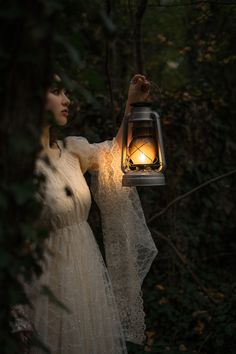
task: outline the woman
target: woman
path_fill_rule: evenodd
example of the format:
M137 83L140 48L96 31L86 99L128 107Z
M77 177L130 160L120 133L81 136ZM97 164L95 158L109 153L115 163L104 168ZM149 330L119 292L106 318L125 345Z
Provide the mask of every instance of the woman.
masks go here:
M85 138L77 137L68 137L63 144L60 140L50 145L49 124L44 127L42 138L42 151L36 167L37 171L45 176L44 187L41 196L43 207L41 220L50 230L50 236L47 242L48 255L43 276L27 289L35 310L26 312L33 327L41 341L48 345L53 354L122 354L127 353L125 342L126 339L142 345L144 338L144 315L142 304L141 284L156 254L156 249L146 225L139 200L135 188L125 188L121 186L120 153L122 126L113 141L108 141L98 144L89 144ZM102 218L107 268L105 264L87 220L91 202L90 192L83 175L88 170L92 172L92 189L96 201L99 206ZM68 109L70 102L63 89L58 89L56 83L61 80L56 76L54 85L47 93L46 111L52 112L57 125L66 125L68 117ZM131 102L147 100L149 92L149 83L143 75L135 75L131 81L126 108L128 114ZM40 295L40 290L44 285L49 286L53 293L70 311L66 311L49 301L48 297ZM29 324L23 325L14 330L20 332L29 330ZM29 353L33 354L43 353L39 348L33 347Z

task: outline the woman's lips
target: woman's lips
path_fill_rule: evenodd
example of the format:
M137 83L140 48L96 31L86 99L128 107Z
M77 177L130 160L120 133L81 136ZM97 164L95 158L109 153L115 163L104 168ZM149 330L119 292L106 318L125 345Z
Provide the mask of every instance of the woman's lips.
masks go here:
M69 113L68 110L65 110L61 111L62 114L67 117Z

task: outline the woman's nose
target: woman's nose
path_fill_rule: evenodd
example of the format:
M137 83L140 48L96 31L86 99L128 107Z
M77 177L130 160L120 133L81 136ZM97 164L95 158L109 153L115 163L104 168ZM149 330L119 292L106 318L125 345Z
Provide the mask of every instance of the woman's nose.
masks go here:
M70 100L64 92L62 98L63 98L63 102L62 100L63 105L69 106L70 104Z

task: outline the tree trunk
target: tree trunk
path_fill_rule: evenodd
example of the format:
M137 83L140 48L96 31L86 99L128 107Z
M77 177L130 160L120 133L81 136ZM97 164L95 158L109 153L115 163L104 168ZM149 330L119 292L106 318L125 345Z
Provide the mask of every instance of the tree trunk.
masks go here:
M135 58L135 65L137 72L141 74L145 74L145 71L143 59L143 47L142 40L143 42L142 33L142 21L147 7L148 1L149 0L140 0L135 16L134 23L134 42L135 50L134 48Z

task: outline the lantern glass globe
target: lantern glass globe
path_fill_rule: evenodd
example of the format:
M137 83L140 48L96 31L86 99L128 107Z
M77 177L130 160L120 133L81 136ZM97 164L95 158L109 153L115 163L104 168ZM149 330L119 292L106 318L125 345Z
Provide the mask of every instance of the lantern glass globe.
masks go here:
M138 138L134 138L129 146L129 157L132 162L133 165L148 164L153 164L154 161L156 157L156 152L154 139L151 137L140 138L142 137Z

